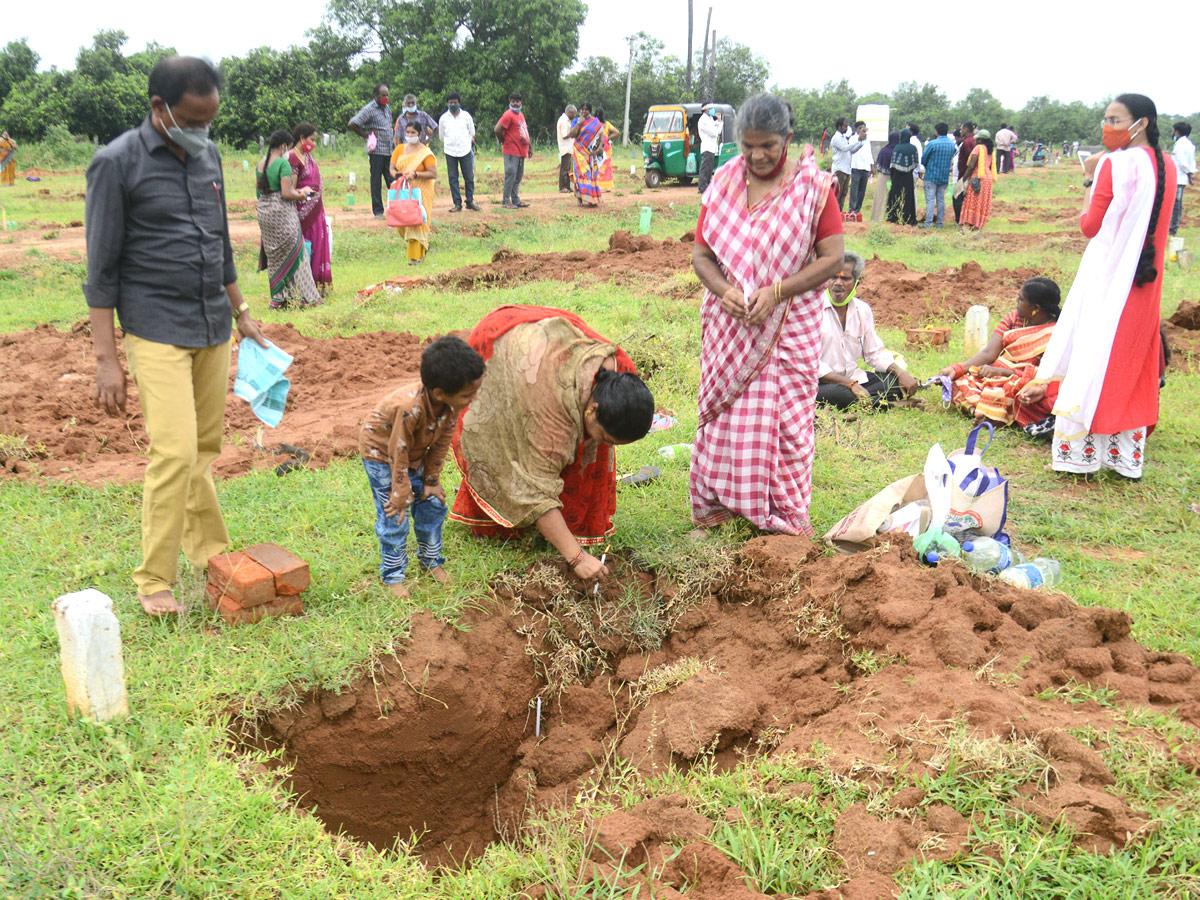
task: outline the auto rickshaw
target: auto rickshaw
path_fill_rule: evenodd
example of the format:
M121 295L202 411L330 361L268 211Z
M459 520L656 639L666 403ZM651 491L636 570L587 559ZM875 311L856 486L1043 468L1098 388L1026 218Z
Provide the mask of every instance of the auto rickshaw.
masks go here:
M651 106L648 111L643 133L642 147L646 187L657 188L665 178L678 178L680 184L688 185L699 175L700 141L697 125L704 104L687 103ZM736 110L728 104L712 104L722 116L723 129L722 140L716 160L717 168L740 152L734 138L734 122Z

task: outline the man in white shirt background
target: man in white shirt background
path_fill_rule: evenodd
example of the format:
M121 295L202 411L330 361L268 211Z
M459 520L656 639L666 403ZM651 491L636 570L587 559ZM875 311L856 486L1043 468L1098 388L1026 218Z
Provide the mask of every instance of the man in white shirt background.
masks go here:
M856 135L860 142L860 147L851 154L851 179L849 199L849 212L859 215L865 198L868 182L875 169L871 146L868 137L868 130L865 122L859 121L855 123Z
M994 137L997 160L997 172L1002 173L1009 173L1013 171L1013 150L1016 140L1016 135L1007 124L1002 124Z
M446 160L449 184L453 205L449 212L462 212L463 201L459 186L459 175L461 170L467 208L477 212L481 209L474 201L474 161L473 156L475 127L472 116L461 108L460 95L454 90L447 95L447 110L440 118L437 124L437 132L441 136Z
M1173 134L1175 141L1172 155L1177 171L1177 184L1175 201L1168 233L1172 236L1176 236L1182 217L1182 202L1185 186L1191 183L1192 176L1197 170L1197 166L1195 146L1190 138L1191 126L1188 122L1177 122L1173 127Z
M919 178L923 177L925 167L921 162L923 151L923 144L919 136L919 125L915 123L909 123L908 128L911 133L910 143L916 148L918 164L914 174L915 177Z
M857 136L851 131L847 117L839 117L835 123L835 133L831 141L832 161L832 171L838 182L838 208L844 211L851 179L852 165L852 155L859 150L865 138Z
M699 194L703 194L711 179L714 171L723 133L723 120L720 114L711 103L702 107L702 113L697 123L701 150L698 183Z
M867 405L914 405L906 400L919 388L918 382L896 361L877 334L870 306L853 295L866 263L857 253L845 252L843 269L834 277L823 297L822 320L822 340L817 401L844 409L856 403ZM865 360L874 370L868 373L858 367L859 358Z
M578 116L576 105L571 104L566 107L564 112L557 121L557 140L560 159L559 174L559 193L571 193L570 174L572 170L573 139L568 136L572 128L572 122Z

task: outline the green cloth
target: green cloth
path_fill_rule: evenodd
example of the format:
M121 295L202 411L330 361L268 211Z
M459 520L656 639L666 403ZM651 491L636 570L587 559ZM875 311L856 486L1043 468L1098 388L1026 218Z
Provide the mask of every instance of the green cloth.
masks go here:
M289 179L293 177L291 167L286 157L279 157L266 168L266 174L269 188L273 193L281 190L281 179L285 177Z
M293 173L289 162L286 156L273 161L266 167L265 172L268 188L268 193L276 193L280 191L282 178L293 178ZM261 198L262 192L256 188L256 196Z

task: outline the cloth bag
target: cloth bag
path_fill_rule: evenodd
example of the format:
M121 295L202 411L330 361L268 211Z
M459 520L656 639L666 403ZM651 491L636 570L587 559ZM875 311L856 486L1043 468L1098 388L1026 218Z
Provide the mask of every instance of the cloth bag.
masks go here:
M1007 545L1010 538L1002 531L1006 522L1009 483L995 468L982 464L982 456L994 438L994 428L991 422L982 422L970 431L965 448L954 451L947 458L952 470L950 508L943 530L961 541L974 536L990 536ZM928 499L924 475L914 474L893 482L844 517L823 536L826 542L843 553L852 553L867 549L875 535L907 529L893 526L892 517L911 504ZM978 435L985 427L989 433L988 444L977 450ZM928 525L928 517L922 517L921 529Z
M990 536L1007 545L1010 540L1003 530L1006 522L1010 483L992 466L984 465L982 459L984 453L994 440L994 425L985 420L974 427L969 434L965 447L950 454L948 458L952 470L950 508L944 530L961 541L974 536ZM978 450L977 445L980 433L985 427L988 432L988 443Z
M427 215L421 203L421 189L413 188L406 179L398 179L393 184L391 190L395 195L389 199L386 211L386 222L389 227L419 227L427 221Z

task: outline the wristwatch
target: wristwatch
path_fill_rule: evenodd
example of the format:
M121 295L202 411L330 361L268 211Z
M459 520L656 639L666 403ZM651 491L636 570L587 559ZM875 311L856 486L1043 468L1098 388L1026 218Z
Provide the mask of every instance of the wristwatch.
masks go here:
M241 314L249 309L249 305L244 300L234 311L234 318L238 318Z
M1083 181L1083 188L1089 188L1094 184L1094 179L1088 178Z

